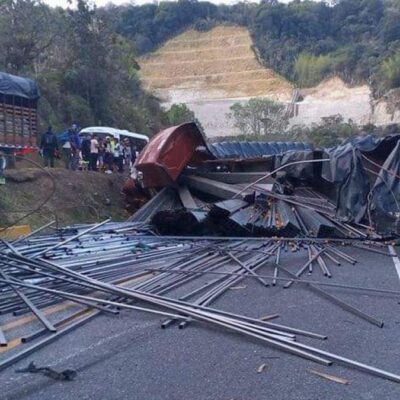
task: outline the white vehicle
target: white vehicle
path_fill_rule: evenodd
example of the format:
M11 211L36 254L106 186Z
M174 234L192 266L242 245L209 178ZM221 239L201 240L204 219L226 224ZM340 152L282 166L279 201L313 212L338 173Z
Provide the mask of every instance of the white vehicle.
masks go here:
M108 136L112 136L120 141L128 138L141 148L150 141L146 135L137 133L131 132L127 130L122 130L110 127L88 127L83 129L79 133L79 135L91 134L95 134L100 137L104 138Z

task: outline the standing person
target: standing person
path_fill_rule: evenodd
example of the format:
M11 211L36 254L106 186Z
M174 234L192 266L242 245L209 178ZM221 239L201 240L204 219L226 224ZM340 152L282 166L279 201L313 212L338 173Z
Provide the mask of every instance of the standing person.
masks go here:
M114 161L113 149L110 137L106 137L106 141L104 146L105 156L105 163L107 167L106 173L112 173L113 167L113 159Z
M97 171L97 165L99 150L99 143L95 134L93 136L90 142L90 153L89 170L92 171Z
M44 162L44 167L48 167L50 163L50 168L54 168L54 162L55 154L58 148L58 143L57 139L52 130L52 126L49 126L48 129L41 139L41 143L40 148L43 154Z
M137 148L135 144L134 143L131 147L131 160L132 166L133 166L136 160L137 156Z
M82 140L81 149L82 157L85 162L90 163L91 147L91 137L92 136L88 135Z
M71 149L71 144L70 139L71 133L69 129L68 131L66 140L62 146L62 153L64 157L66 170L67 169L71 169L72 154Z
M122 173L123 171L123 156L122 147L118 139L115 138L114 155L114 162L118 169L118 172Z
M78 133L76 129L71 128L70 131L71 156L71 169L75 171L77 170L79 166L80 152L80 148L81 146L79 137ZM75 125L74 123L73 126Z
M103 138L99 138L98 141L99 145L98 150L99 148L98 159L98 167L100 171L103 171L104 164L105 162L104 157L105 159L105 146Z
M125 162L126 167L130 170L131 166L132 151L129 139L125 139L123 146L123 150Z

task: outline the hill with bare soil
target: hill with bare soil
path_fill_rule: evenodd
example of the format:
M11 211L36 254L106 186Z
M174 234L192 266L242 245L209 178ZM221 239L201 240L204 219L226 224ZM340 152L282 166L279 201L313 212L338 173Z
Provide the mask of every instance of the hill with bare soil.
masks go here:
M213 137L238 134L229 116L231 105L236 102L244 102L253 97L270 98L290 105L294 93L292 84L272 70L265 67L257 59L249 32L246 28L234 26L219 26L207 32L189 30L168 41L156 51L140 59L141 77L146 88L161 98L165 108L174 103L185 103L195 114L204 127L207 136ZM387 99L374 100L369 85L349 86L339 78L333 77L322 82L314 88L300 90L300 96L292 109L291 125L301 124L308 125L319 122L321 118L338 114L359 124L374 123L378 125L400 121L400 113L391 109Z
M140 60L141 74L146 86L155 91L166 101L178 102L181 97L187 101L197 99L199 94L208 99L213 99L262 96L271 95L283 100L289 100L292 92L291 84L274 72L262 66L258 61L252 49L252 42L248 31L244 28L237 27L219 26L207 32L201 32L190 30L169 41L157 51Z
M266 97L285 102L290 101L292 94L292 85L282 77L270 69L265 68L258 60L252 48L251 36L246 28L227 26L219 26L207 32L201 32L190 30L169 41L154 53L140 59L141 76L145 86L162 99L166 106L175 103L185 103L193 110L205 129L208 136L216 136L232 134L233 127L226 117L230 107L235 101L244 101L253 97Z

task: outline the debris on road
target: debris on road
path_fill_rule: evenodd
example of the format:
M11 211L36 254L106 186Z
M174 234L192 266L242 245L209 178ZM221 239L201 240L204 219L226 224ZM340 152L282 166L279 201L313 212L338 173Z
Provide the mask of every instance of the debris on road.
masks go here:
M94 225L77 225L56 229L49 225L13 242L0 241L0 345L7 346L16 336L9 327L14 318L30 315L41 327L32 329L21 338L22 344L0 356L0 371L29 356L36 351L100 315L113 315L129 310L153 314L162 318L161 328L165 329L174 325L181 329L198 323L220 328L260 342L275 349L327 366L337 363L400 383L400 375L324 350L308 342L328 339L324 333L275 322L279 315L268 309L269 315L259 318L221 310L215 306L216 300L231 291L245 290L249 279L262 286L267 301L270 290L289 290L299 285L316 296L318 302L327 302L364 323L382 329L384 325L382 318L343 298L339 291L333 294L329 289L399 297L400 291L378 286L369 287L335 280L346 268L354 268L360 252L378 255L391 261L397 256L394 245L399 237L396 193L400 190L400 181L390 178L398 175L395 154L400 136L374 141L349 143L342 148L324 152L301 143L281 144L218 144L208 148L195 124L184 125L164 131L150 142L136 163L136 178L130 181L129 195L140 194L137 202L131 200L130 205L143 204L127 222L117 223L108 219ZM367 185L368 176L363 164L366 157L375 163L386 161L377 178L390 183L390 192L377 185ZM60 317L54 309L70 306L70 312ZM383 227L374 216L381 216L384 210L387 224ZM366 186L358 187L360 175ZM258 370L259 374L265 367L264 363ZM151 198L144 204L144 196Z
M282 260L276 262L278 252L292 254L289 243L309 260L309 248L315 249L315 257L328 253L340 258L350 266L357 260L347 254L353 242L321 241L317 239L251 238L194 238L159 236L151 234L151 226L138 222L114 223L107 220L95 225L79 225L27 237L14 243L3 241L0 251L1 275L0 314L12 314L16 317L32 312L43 327L25 336L21 350L0 361L0 371L32 354L37 350L100 314L116 314L125 310L134 310L153 314L166 318L160 327L166 328L176 323L181 330L194 322L209 324L258 340L275 348L327 366L338 362L400 383L400 376L385 371L300 342L301 336L325 341L325 334L271 322L278 315L272 315L268 321L220 310L210 305L230 288L237 286L245 279L254 279L265 287L275 278L279 282L301 284L338 307L371 324L382 327L382 321L322 289L324 282L299 279L304 266L295 274L283 265ZM50 319L43 310L67 301L80 305L79 310L60 320ZM263 274L257 271L261 268L277 267L283 275ZM385 244L371 242L365 251L385 251ZM356 288L367 292L400 294L383 288ZM325 283L350 290L355 286ZM331 276L335 276L335 265L330 265ZM3 331L2 340L7 345L7 336ZM330 263L326 257L326 267Z
M14 372L21 373L40 373L46 376L55 380L71 381L74 380L77 375L77 373L75 370L69 369L59 372L49 367L37 367L33 361L26 368L18 369Z
M310 369L309 368L309 372L313 374L321 377L327 380L335 382L341 384L345 385L349 385L350 383L350 381L346 379L332 375L321 372L316 370Z
M264 363L260 365L257 370L257 373L261 373L265 370L266 366L266 364Z

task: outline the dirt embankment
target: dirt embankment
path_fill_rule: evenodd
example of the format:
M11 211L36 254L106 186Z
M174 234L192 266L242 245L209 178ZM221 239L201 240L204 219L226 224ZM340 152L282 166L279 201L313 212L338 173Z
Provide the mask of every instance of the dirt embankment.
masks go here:
M110 216L115 220L125 220L128 216L125 210L121 188L127 177L119 174L107 175L95 172L70 171L57 168L50 171L54 179L51 179L45 171L34 168L25 168L6 171L6 185L0 185L0 228L11 224L21 217L40 206L53 191L53 181L55 185L55 191L47 203L36 212L19 222L19 224L29 224L34 228L41 226L53 219L57 220L60 225L101 221Z

